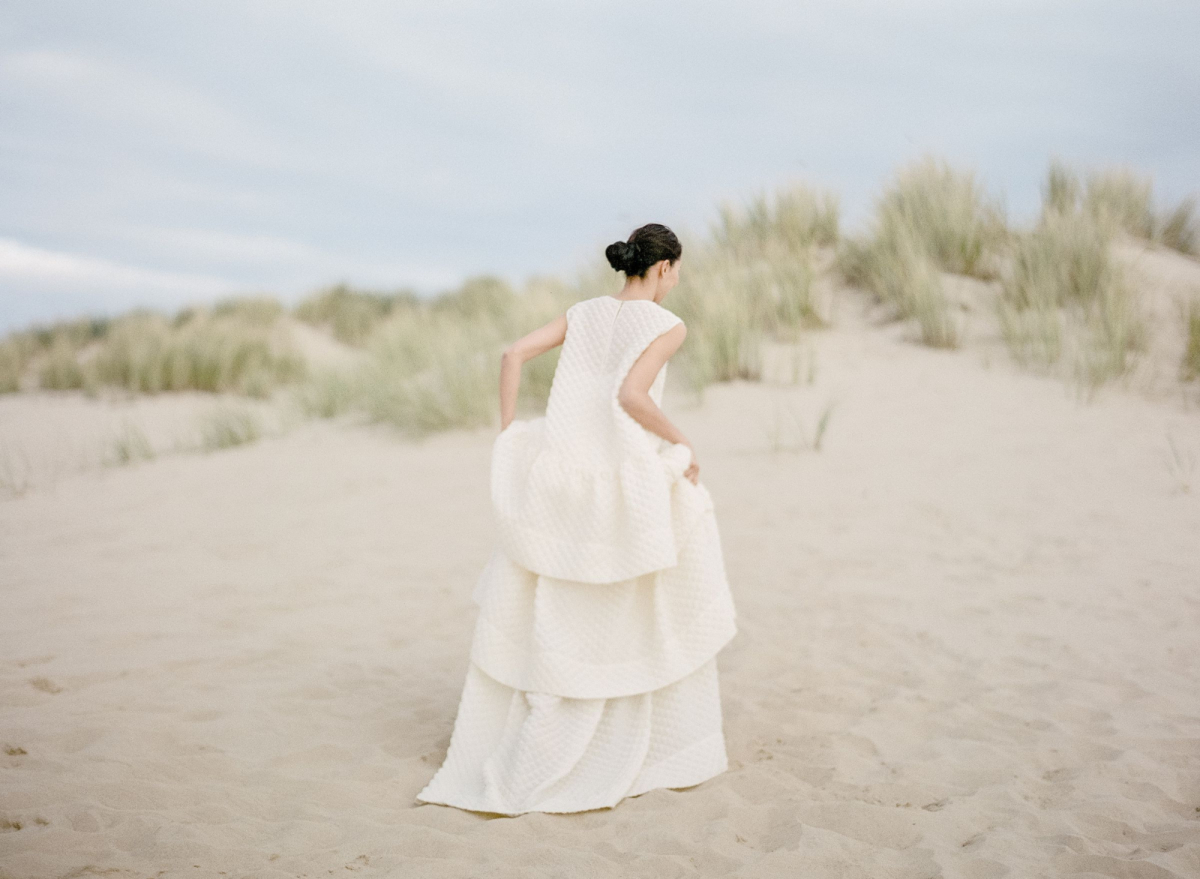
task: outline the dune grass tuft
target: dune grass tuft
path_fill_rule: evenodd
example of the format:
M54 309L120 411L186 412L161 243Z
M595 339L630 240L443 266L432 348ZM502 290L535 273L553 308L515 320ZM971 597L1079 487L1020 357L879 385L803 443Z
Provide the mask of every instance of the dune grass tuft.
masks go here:
M364 369L366 410L373 420L387 422L415 435L456 427L485 426L493 421L494 393L499 377L499 350L502 340L482 322L466 324L456 319L423 314L381 329L371 345L369 365Z
M308 417L323 418L333 418L357 409L363 396L359 373L328 369L321 369L312 373L303 381L290 388L291 399L302 414Z
M758 194L739 207L726 202L718 207L718 220L712 230L712 243L717 247L743 256L759 254L765 248L803 249L813 245L833 246L839 239L839 201L836 194L813 188L801 182L776 190L771 197L764 193Z
M243 406L226 405L222 404L204 413L200 420L200 436L201 448L206 451L214 451L254 442L262 436L262 429L258 418L254 412Z
M49 349L45 352L38 375L38 386L47 389L79 389L84 387L87 382L84 371L79 362L78 355L79 350L65 336L56 338Z
M315 326L327 328L338 341L357 347L364 347L375 329L397 309L417 307L421 301L415 292L405 290L392 294L356 291L343 283L319 291L299 303L293 311L295 317Z
M105 461L108 465L123 465L145 460L152 460L156 455L152 445L142 429L130 419L124 419L120 430L110 439Z
M1008 237L1001 203L988 196L971 171L955 169L942 159L927 155L899 169L877 204L877 240L888 242L898 236L913 236L939 270L987 279L996 275L992 258Z
M1017 306L1011 299L1002 296L996 302L997 318L1002 336L1014 360L1021 366L1041 371L1049 371L1059 362L1062 355L1064 329L1062 312L1047 301L1040 300L1036 303L1023 307Z
M362 407L373 421L386 422L413 436L456 427L480 427L494 423L495 397L499 382L500 353L514 339L561 313L573 300L565 284L533 280L520 294L500 279L485 276L470 279L456 290L443 295L418 308L399 310L376 329L367 347L368 358L358 375ZM526 410L546 403L558 355L558 349L527 364L522 380L520 405Z
M1151 178L1124 167L1114 167L1094 171L1088 174L1083 200L1084 209L1102 223L1109 223L1133 236L1149 240L1153 235L1155 223L1152 194L1153 186Z
M689 280L689 287L680 298L681 304L676 310L688 328L687 342L681 354L680 367L693 390L698 392L710 383L742 379L757 380L761 377L763 365L761 352L764 335L760 304L746 289L734 268L722 272L710 267L707 272ZM702 290L702 294L690 295L693 290Z
M954 348L961 344L962 331L953 308L942 287L940 271L985 278L995 277L998 257L1010 240L1001 203L987 195L972 172L955 169L943 160L928 155L900 168L877 202L871 230L864 238L846 241L838 252L837 266L848 282L870 289L879 300L892 306L898 318L916 320L922 343L935 347Z
M1186 255L1195 256L1200 255L1200 225L1197 221L1195 210L1196 206L1194 197L1184 198L1176 207L1164 210L1158 219L1155 229L1155 239L1163 245Z
M1152 178L1125 167L1118 166L1098 169L1088 172L1086 186L1081 185L1079 175L1060 160L1054 159L1051 163L1043 189L1043 210L1067 215L1080 208L1109 229L1120 230L1132 236L1156 242L1181 253L1193 256L1200 254L1200 227L1197 222L1195 197L1186 197L1174 206L1155 210Z
M1181 364L1181 376L1186 382L1200 378L1200 297L1192 296L1181 309L1183 319L1185 342L1185 348Z
M154 393L167 391L196 390L219 393L230 392L261 398L269 396L276 386L303 378L308 370L302 357L276 336L274 324L247 320L238 313L188 313L172 321L155 312L137 312L115 320L98 352L88 366L97 384L119 386L135 392Z
M24 331L11 334L0 341L0 393L15 393L22 389L22 380L32 360L40 348L32 332Z
M1077 174L1061 159L1053 158L1050 163L1042 189L1042 201L1043 209L1065 214L1073 212L1078 209L1083 193L1082 185Z
M48 324L39 324L27 329L11 333L0 341L0 394L22 390L22 383L31 369L37 373L35 383L40 387L52 389L84 387L89 383L77 359L80 350L104 337L110 324L109 318L87 317Z
M793 398L781 396L776 398L764 424L768 446L774 452L799 452L806 449L816 452L821 452L836 406L836 401L828 400L820 411L815 425L810 429L800 407Z
M23 377L31 369L36 372L37 386L44 389L83 389L94 393L100 386L114 386L141 393L187 390L238 393L258 397L268 397L276 386L303 378L307 370L304 359L289 347L279 322L284 308L272 298L228 299L207 307L188 307L171 316L149 309L137 309L115 318L88 318L51 324L11 334L0 343L0 391L19 391Z
M961 341L961 332L943 289L937 265L924 247L918 232L893 221L886 232L866 241L848 241L839 252L839 265L848 282L870 289L879 300L893 308L898 319L915 319L918 327L920 340L931 347L957 348Z
M277 323L285 310L282 304L272 296L249 296L247 297L230 297L216 301L210 308L188 308L180 310L175 316L174 323L179 326L208 314L215 318L234 318L240 322L260 327L270 327Z
M1128 371L1136 354L1145 348L1147 331L1123 272L1110 253L1111 236L1120 226L1114 212L1066 197L1072 187L1069 176L1058 163L1051 165L1043 191L1043 210L1035 227L1015 238L1009 270L1004 274L996 307L1001 332L1016 362L1051 371L1069 351L1071 376L1088 392ZM1113 185L1104 191L1117 194L1129 188Z
M740 205L722 204L707 240L687 243L679 288L672 296L672 307L688 326L688 341L679 358L679 368L696 391L713 382L741 379L758 380L763 372L761 344L768 337L794 341L804 330L825 325L829 321L815 295L815 258L819 248L835 246L839 238L839 207L836 195L795 182L769 196L761 194Z

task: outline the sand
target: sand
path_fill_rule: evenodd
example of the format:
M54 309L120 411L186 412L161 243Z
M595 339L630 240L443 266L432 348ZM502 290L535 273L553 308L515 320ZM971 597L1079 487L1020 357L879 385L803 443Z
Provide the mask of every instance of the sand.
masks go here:
M982 334L964 351L935 351L908 342L898 326L873 327L851 303L831 330L813 335L812 382L714 385L698 400L669 385L664 408L692 440L716 506L741 630L719 657L730 771L688 791L652 791L611 809L564 816L491 817L413 801L445 755L476 613L469 594L493 546L487 479L492 430L458 431L413 443L349 421L288 423L256 443L211 453L180 451L121 467L46 464L50 436L100 439L118 416L135 416L166 450L173 420L208 402L194 394L139 402L133 413L75 395L25 394L0 399L0 444L31 461L24 490L0 503L0 877L150 876L677 877L707 876L902 879L936 877L1200 877L1200 389L1105 388L1088 403L1061 381L1015 371ZM818 450L812 442L823 412L831 412Z

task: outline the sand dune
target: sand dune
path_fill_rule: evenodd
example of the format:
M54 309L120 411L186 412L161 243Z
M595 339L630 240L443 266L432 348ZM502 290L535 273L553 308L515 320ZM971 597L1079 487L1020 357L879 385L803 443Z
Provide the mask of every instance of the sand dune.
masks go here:
M486 817L412 800L444 757L474 622L471 588L493 545L487 481L491 431L461 431L407 444L380 430L337 423L294 424L254 444L211 454L172 454L121 468L76 467L0 503L0 746L0 877L377 875L406 877L705 876L901 879L933 877L1200 877L1200 408L1186 396L1110 388L1085 405L1060 381L1018 373L982 346L958 352L927 350L864 324L852 304L841 311L838 329L815 334L815 379L796 385L734 383L710 388L700 402L669 386L665 408L695 443L704 479L716 502L741 630L720 659L731 770L689 791L653 791L608 810L565 816ZM96 428L114 404L23 394L0 401L0 439L29 448ZM149 420L199 404L181 396L144 404ZM819 452L811 445L824 412L830 412Z

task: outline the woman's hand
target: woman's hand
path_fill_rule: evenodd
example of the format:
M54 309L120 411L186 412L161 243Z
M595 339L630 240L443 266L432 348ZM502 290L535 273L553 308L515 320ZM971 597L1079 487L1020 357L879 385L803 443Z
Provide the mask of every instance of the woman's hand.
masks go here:
M684 472L684 477L689 479L694 485L698 484L699 472L699 466L695 454L694 448L689 444L687 444L692 454L692 462Z

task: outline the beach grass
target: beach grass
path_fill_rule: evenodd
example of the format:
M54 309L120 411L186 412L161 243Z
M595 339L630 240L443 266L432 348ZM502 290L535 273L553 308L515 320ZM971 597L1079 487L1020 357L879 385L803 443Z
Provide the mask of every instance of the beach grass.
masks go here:
M739 204L722 203L705 239L689 244L684 255L686 267L671 306L688 326L688 341L678 360L690 386L697 391L714 382L761 379L763 367L761 349L764 339L797 340L804 331L828 325L829 319L815 293L817 251L836 246L840 238L838 198L833 193L795 181L771 195L759 194Z
M376 328L394 312L400 309L418 307L421 301L415 292L406 289L393 294L356 290L345 284L339 284L317 291L297 304L293 311L295 317L318 328L324 329L341 342L356 347L364 347Z
M261 422L256 414L245 406L223 404L206 411L199 417L200 448L205 451L214 451L238 446L253 442L261 438L263 432Z
M938 157L926 155L898 169L877 203L875 239L885 244L898 237L912 236L941 271L987 279L995 276L994 255L1007 241L1007 229L1002 203L986 192L973 171L956 168Z
M0 387L7 391L18 391L31 368L37 374L32 386L46 390L82 389L93 394L101 387L119 387L139 394L192 390L266 397L278 386L304 377L307 365L300 355L289 348L279 326L284 306L266 296L249 299L220 301L209 307L190 307L169 315L150 309L137 309L115 318L66 321L11 334L0 345Z
M719 205L717 221L712 226L711 242L714 246L742 255L753 255L767 248L782 248L794 251L814 245L834 246L839 238L839 199L835 193L798 182L780 188L769 194L760 192L740 204L725 202Z
M124 465L155 458L156 453L146 434L138 424L127 418L122 421L121 426L110 439L106 452L104 463L111 465Z
M1152 179L1129 168L1119 166L1094 170L1088 173L1083 198L1083 208L1101 223L1109 223L1131 235L1148 240L1153 237L1155 226Z
M260 398L267 397L276 386L304 377L306 366L303 358L272 337L273 326L244 319L242 315L195 314L171 321L156 313L134 314L114 322L101 347L89 365L98 384L116 386L143 393L186 390L197 390L217 393L232 392Z
M1125 210L1128 219L1136 214L1130 203L1140 198L1141 187L1121 177L1122 183L1109 182L1099 189L1112 208L1097 207L1099 196L1083 201L1070 195L1079 190L1061 164L1052 163L1047 173L1041 214L1034 227L1015 236L996 306L1000 331L1016 363L1051 372L1067 355L1069 377L1089 394L1106 382L1126 374L1139 353L1146 348L1148 328L1129 282L1110 251L1114 233L1125 227L1117 210Z
M312 418L334 418L359 408L363 393L359 373L353 371L323 368L312 370L306 379L292 386L289 390L290 399L302 415Z
M1152 177L1121 165L1092 169L1086 173L1086 185L1081 182L1081 175L1058 158L1052 160L1043 189L1043 210L1067 215L1081 209L1103 225L1141 239L1154 242L1183 254L1195 256L1200 252L1200 225L1197 221L1195 196L1185 197L1173 206L1156 207Z
M512 340L559 315L573 301L568 286L552 281L532 281L519 292L501 279L486 276L469 279L464 285L419 307L403 309L382 322L367 344L367 360L357 374L363 409L372 421L388 423L413 436L458 427L470 428L491 425L495 420L495 397L499 383L500 353ZM545 405L560 349L527 363L522 378L520 403L525 410Z
M1181 309L1185 346L1180 368L1180 373L1183 380L1190 381L1200 378L1200 296L1192 296L1184 304Z
M942 272L988 279L996 277L1000 257L1011 239L1001 202L985 192L972 171L955 168L937 157L926 155L898 169L877 201L869 232L862 236L844 241L837 254L837 265L847 282L870 290L880 301L892 307L895 318L915 321L921 342L934 348L957 348L963 343L963 329L958 315L945 293L941 279Z
M1154 239L1169 248L1190 256L1200 255L1200 225L1197 221L1195 197L1183 198L1174 208L1166 208L1160 213L1155 228Z
M28 387L73 388L83 387L86 383L81 377L78 363L70 363L86 346L105 336L112 319L101 317L85 317L38 325L10 333L0 341L0 393L13 393ZM28 376L31 369L36 370L37 376Z
M89 381L79 361L79 348L65 336L58 336L44 352L38 374L38 386L47 389L82 389Z
M1088 391L1126 373L1146 343L1148 329L1135 295L1109 251L1118 232L1138 236L1195 254L1197 231L1193 199L1156 212L1150 178L1126 168L1101 168L1081 175L1059 159L1051 160L1043 188L1041 214L1029 230L1009 229L1002 201L987 192L973 172L928 153L897 168L880 193L865 233L843 235L837 194L800 181L719 206L704 236L687 240L680 286L667 305L688 324L688 341L674 362L685 383L697 391L714 382L763 379L763 342L795 344L832 321L824 276L831 263L849 284L867 290L898 319L910 322L918 342L950 350L965 344L965 317L974 303L948 295L955 274L982 279L997 290L993 306L1000 333L1015 361L1027 368L1062 372ZM356 289L345 283L320 288L291 308L267 295L234 297L168 314L141 308L116 317L88 317L17 331L0 340L0 393L32 388L96 392L107 385L141 393L193 390L267 398L283 387L304 417L331 418L353 411L411 434L493 424L501 352L505 346L582 299L619 292L623 277L600 259L582 267L573 278L531 277L520 286L483 274L429 299L407 289L385 292ZM292 346L286 323L301 320L350 348L336 368L304 357ZM517 408L535 413L548 401L558 350L525 364ZM1192 342L1180 373L1195 378L1198 342Z
M961 341L961 330L944 291L937 265L915 230L894 222L889 225L887 232L866 240L847 240L839 250L838 263L847 281L871 291L879 301L891 307L896 318L915 320L921 343L938 348L957 348Z
M0 393L15 393L21 389L21 379L33 353L34 347L25 333L15 333L0 341Z

